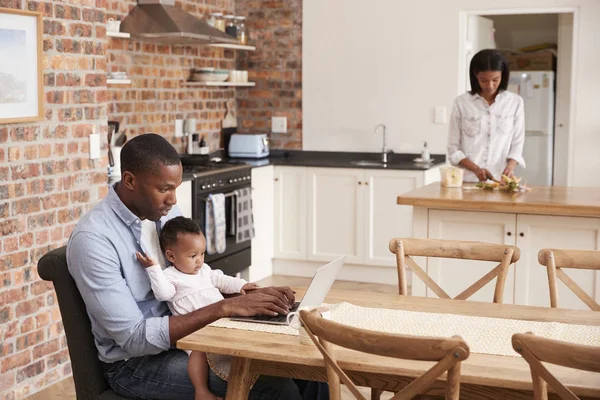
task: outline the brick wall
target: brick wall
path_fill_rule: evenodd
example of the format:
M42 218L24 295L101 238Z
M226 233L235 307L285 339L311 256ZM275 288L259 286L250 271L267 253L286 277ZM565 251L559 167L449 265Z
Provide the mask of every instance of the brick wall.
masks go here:
M288 132L284 134L271 134L271 143L273 148L285 148L302 149L302 0L236 0L236 14L247 16L250 42L257 47L257 51L239 55L239 68L249 70L249 79L256 82L256 88L237 92L238 112L241 123L240 132L270 132L270 120L272 116L286 116L288 120Z
M235 69L235 51L203 46L179 46L159 45L127 39L110 38L108 49L108 71L125 71L132 80L132 86L109 86L108 90L110 98L108 113L109 119L121 122L120 130L125 130L128 138L144 133L151 132L163 135L180 151L184 151L183 140L175 137L175 120L179 118L196 118L197 122L196 132L206 136L211 152L219 147L221 121L225 113L225 102L229 101L230 106L235 112L235 91L246 90L223 87L208 88L186 87L181 85L181 81L187 79L192 68L211 67L222 69ZM234 12L234 0L207 1L203 0L176 1L177 6L194 15L201 17L212 12L221 12L229 14ZM122 20L136 3L136 0L107 0L107 16Z
M100 0L80 0L76 2L48 1L0 0L0 7L40 11L44 16L44 69L45 119L38 123L0 126L0 339L0 399L19 399L71 374L70 365L61 319L52 285L42 282L37 274L36 263L44 253L65 243L79 217L106 194L106 159L95 161L89 160L88 135L94 130L106 134L106 89L104 85L107 41L105 37L104 10L98 6ZM91 88L89 82L99 82Z

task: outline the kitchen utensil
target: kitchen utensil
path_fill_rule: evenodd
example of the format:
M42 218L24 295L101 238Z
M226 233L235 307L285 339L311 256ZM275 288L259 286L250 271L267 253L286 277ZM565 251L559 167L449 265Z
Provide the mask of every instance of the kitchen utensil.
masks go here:
M226 128L237 127L237 120L232 111L230 111L228 102L225 103L226 112L223 120L222 121L222 128Z

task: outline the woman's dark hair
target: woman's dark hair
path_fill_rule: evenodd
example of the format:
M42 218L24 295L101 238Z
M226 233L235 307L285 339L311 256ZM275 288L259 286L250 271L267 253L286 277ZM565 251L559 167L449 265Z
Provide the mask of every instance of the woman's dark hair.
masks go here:
M150 133L134 137L125 144L120 154L121 173L124 174L127 170L135 175L146 172L157 173L162 166L180 165L180 158L176 150L166 139L159 135Z
M481 88L477 79L477 75L479 72L492 71L501 71L501 81L498 90L507 90L510 72L507 60L498 50L490 49L484 49L475 54L470 63L469 73L471 88L470 94L477 94L481 92Z
M182 216L178 216L166 222L161 230L159 240L161 248L163 252L169 247L175 243L179 234L190 234L203 235L200 227L194 220Z

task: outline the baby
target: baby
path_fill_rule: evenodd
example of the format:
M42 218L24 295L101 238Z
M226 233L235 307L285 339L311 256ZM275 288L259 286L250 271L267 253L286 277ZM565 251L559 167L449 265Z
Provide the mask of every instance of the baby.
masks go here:
M247 282L243 280L224 275L220 270L214 271L204 262L206 246L206 240L199 226L191 219L183 217L177 217L166 222L160 233L160 246L166 258L172 265L163 271L156 261L146 255L137 252L136 256L139 261L146 269L150 278L152 289L157 299L161 301L167 301L173 315L183 315L224 299L221 293L241 293L258 288L256 284ZM194 387L196 400L205 399L217 400L208 388L208 366L206 354L194 350L190 355L188 365L188 372Z

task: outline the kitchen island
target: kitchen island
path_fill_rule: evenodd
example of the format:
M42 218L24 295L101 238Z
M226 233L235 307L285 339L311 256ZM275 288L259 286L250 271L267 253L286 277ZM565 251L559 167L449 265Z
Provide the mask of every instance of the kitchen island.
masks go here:
M527 305L550 306L546 269L537 262L537 254L541 248L556 248L590 250L600 250L600 188L558 187L534 187L530 192L510 193L477 189L445 188L436 183L397 196L397 204L414 206L413 217L413 238L423 238L484 241L518 246L521 251L521 259L512 266L507 277L503 302ZM495 267L489 262L430 259L421 261L421 265L434 280L453 297ZM590 270L565 270L589 295L600 301L600 273ZM560 282L559 287L559 305L564 308L589 309ZM492 301L495 280L473 296L473 300ZM414 277L412 283L412 294L422 296L434 296L418 278Z

